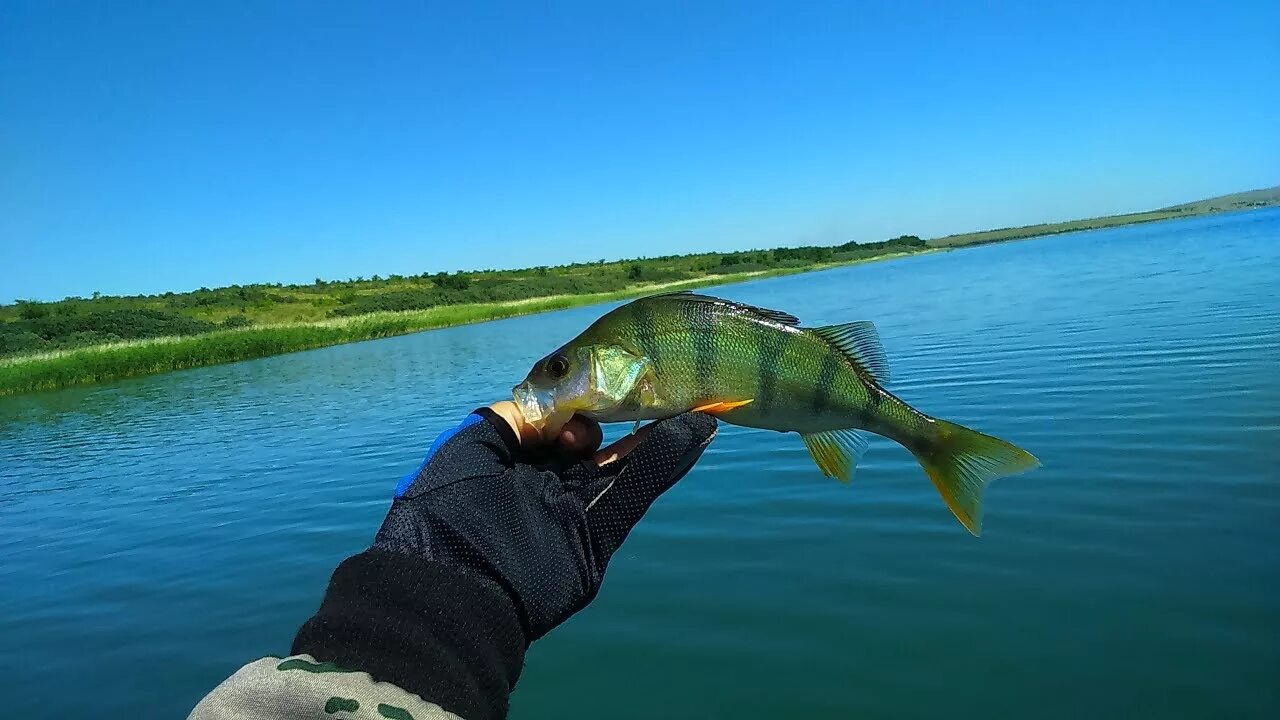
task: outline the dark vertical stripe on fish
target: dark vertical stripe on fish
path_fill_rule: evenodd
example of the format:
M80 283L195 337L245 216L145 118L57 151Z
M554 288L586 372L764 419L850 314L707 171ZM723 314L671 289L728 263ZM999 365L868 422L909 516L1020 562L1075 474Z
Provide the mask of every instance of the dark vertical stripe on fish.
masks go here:
M659 354L656 345L654 320L648 303L642 302L637 302L632 305L636 324L636 340L641 351L652 360L657 362Z
M859 377L865 389L868 396L868 402L867 406L868 412L877 412L882 404L886 399L887 393L872 381Z
M694 367L696 376L697 400L707 401L724 399L713 397L714 385L713 381L716 371L716 355L715 336L710 330L710 324L707 320L705 305L696 303L685 303L682 307L682 317L687 324L693 341L694 351Z
M789 333L777 332L766 332L761 334L757 349L757 364L759 371L758 396L755 401L760 406L761 413L768 413L773 410L776 399L781 359L787 343L791 340Z
M822 413L828 409L837 374L843 361L842 357L832 349L828 349L824 354L814 397L814 407L815 413Z

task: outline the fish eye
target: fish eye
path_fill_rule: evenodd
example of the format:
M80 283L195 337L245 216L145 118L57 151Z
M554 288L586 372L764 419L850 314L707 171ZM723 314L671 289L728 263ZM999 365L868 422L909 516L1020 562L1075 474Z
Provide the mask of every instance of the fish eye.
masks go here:
M569 369L569 361L564 355L556 355L548 360L547 365L547 370L552 377L557 379L565 377L568 373Z

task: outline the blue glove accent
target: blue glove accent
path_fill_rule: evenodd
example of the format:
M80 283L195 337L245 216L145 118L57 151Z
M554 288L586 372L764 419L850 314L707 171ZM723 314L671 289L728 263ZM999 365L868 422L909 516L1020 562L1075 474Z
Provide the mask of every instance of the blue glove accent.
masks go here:
M484 420L481 415L473 413L469 415L458 425L441 433L430 447L424 460L416 470L402 478L396 486L394 498L401 498L413 482L422 472L439 449L459 432Z

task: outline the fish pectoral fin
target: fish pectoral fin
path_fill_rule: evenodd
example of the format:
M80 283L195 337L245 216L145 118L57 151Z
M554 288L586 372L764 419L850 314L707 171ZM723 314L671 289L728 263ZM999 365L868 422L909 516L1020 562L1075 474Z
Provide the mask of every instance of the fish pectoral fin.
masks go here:
M851 480L855 466L869 446L869 441L864 435L851 429L836 430L809 434L802 434L801 437L818 467L826 476L835 478L847 483Z
M698 412L702 412L714 415L718 415L749 404L755 399L751 399L736 401L719 401L706 404L694 408L690 411Z

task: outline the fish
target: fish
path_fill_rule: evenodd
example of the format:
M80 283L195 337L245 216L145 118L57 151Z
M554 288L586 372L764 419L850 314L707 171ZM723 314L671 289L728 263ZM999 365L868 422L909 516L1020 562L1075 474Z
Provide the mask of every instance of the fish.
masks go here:
M873 322L859 321L820 327L804 327L793 314L686 291L647 296L613 309L568 342L536 362L524 380L513 388L513 397L527 422L545 434L555 434L575 413L601 422L659 420L692 410L709 413L726 422L747 427L798 433L822 474L848 483L869 444L866 431L894 440L913 454L955 517L974 536L981 535L983 489L994 479L1035 469L1040 463L1031 453L1001 439L920 412L884 388L890 378L887 358Z

